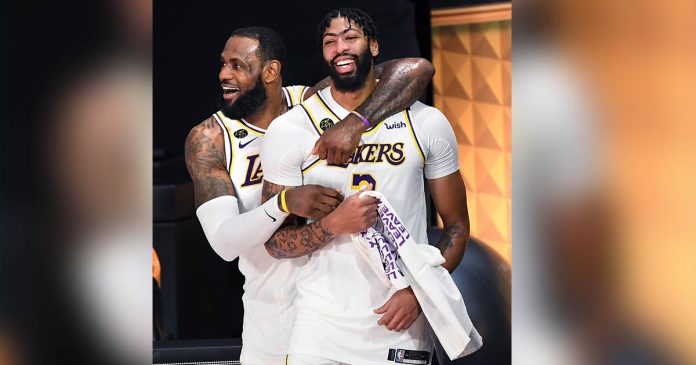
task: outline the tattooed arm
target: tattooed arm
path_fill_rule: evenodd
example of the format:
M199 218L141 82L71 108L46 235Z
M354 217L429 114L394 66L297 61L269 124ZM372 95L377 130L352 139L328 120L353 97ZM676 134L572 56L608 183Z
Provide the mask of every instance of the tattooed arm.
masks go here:
M372 94L355 110L370 120L372 127L380 121L410 106L424 93L426 87L430 82L435 73L434 67L428 60L421 58L405 58L381 63L383 67L380 75L379 68L375 69L380 80Z
M377 74L380 80L373 92L356 110L359 113L367 118L373 126L389 116L409 107L422 95L435 72L434 68L430 62L421 58L406 58L384 62L376 67ZM355 115L351 112L347 117L323 134L314 147L313 154L318 154L321 159L326 159L328 164L340 164L346 162L359 143L361 133L368 127Z
M223 133L217 122L212 117L193 128L188 135L185 147L185 159L188 170L194 184L195 202L197 208L206 202L220 196L228 195L235 196L234 189L225 165Z
M442 266L446 268L450 273L454 271L459 264L464 254L469 236L470 229L466 196L466 191L462 177L459 171L455 171L454 173L438 179L428 180L429 187L438 213L442 217L445 232L439 241L437 245L446 261Z
M289 217L284 226L277 230L265 244L267 252L276 259L298 257L303 256L321 249L329 243L337 236L343 234L355 233L365 229L373 224L377 218L377 202L373 197L360 198L355 194L342 202L335 210L315 222L305 225L298 225L297 220ZM262 202L266 200L287 188L264 180ZM301 204L293 198L287 198L288 207Z
M186 163L194 183L196 206L196 213L208 241L215 252L222 258L228 261L233 260L242 253L252 247L257 247L267 241L288 215L282 209L282 205L277 196L268 196L265 204L249 211L240 213L232 182L226 169L222 131L217 123L211 118L192 129L186 143ZM324 216L340 203L340 195L334 190L315 185L308 185L286 192L287 200L293 202L290 206L290 212L306 217L320 218Z

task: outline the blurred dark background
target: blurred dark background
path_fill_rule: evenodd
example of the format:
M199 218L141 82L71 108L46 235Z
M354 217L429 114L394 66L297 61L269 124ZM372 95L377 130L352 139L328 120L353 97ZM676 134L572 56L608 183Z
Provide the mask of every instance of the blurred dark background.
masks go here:
M341 7L356 7L368 12L377 24L380 35L380 61L404 57L420 56L430 58L430 32L429 3L425 1L393 0L389 1L306 1L301 3L273 1L269 3L216 1L206 2L171 1L155 3L154 102L154 145L157 150L157 156L168 157L182 154L185 137L192 126L202 121L218 109L219 87L219 55L230 33L237 28L254 25L263 25L272 28L282 36L288 51L289 63L283 67L284 85L312 85L326 76L320 60L321 55L316 43L316 28L323 16L331 10Z

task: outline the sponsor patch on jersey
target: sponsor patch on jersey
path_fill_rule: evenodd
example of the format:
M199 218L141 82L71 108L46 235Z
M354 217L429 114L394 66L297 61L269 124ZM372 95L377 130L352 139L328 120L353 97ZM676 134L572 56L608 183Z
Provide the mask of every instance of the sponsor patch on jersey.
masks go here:
M420 351L400 349L390 349L389 351L387 360L396 362L394 363L413 364L421 364L425 365L429 364L430 360L430 352L426 351Z
M385 123L385 125L387 129L392 129L405 128L407 125L402 121L397 121L399 122L394 122L390 125Z
M245 137L248 135L248 131L244 129L239 129L233 133L234 137L239 138L241 138L240 139Z
M334 122L329 118L325 118L321 120L319 125L323 132L330 128L334 125Z

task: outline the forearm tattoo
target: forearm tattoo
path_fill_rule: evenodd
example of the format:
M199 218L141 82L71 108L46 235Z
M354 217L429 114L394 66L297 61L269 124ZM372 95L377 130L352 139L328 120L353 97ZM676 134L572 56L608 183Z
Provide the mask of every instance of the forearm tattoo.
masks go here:
M263 204L275 195L282 191L285 187L285 186L274 184L264 180L262 186L262 192L261 203Z
M334 234L326 227L319 220L310 224L302 226L287 226L276 231L269 241L265 245L268 252L275 258L290 258L303 256L318 250L326 245L335 238Z
M440 250L443 255L450 249L454 247L454 241L464 240L468 240L468 231L466 231L458 224L454 224L448 227L447 227L443 235L438 242L437 246Z
M380 76L381 81L370 95L356 110L361 114L367 117L370 122L374 125L385 118L409 107L422 95L432 78L433 71L432 67L426 67L419 63L395 62L391 62L385 66Z

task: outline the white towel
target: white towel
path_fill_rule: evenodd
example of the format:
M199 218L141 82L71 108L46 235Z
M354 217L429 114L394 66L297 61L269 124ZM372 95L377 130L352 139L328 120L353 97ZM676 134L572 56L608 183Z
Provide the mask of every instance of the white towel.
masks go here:
M445 261L438 249L427 244L417 244L382 193L371 191L363 191L359 197L367 195L375 197L378 201L379 221L365 232L353 236L353 241L360 244L363 252L377 273L382 272L381 277L387 278L386 283L400 289L410 285L435 335L439 340L448 356L452 360L465 356L479 349L482 345L482 339L469 318L463 298L447 270L440 265ZM364 252L365 247L369 252Z

